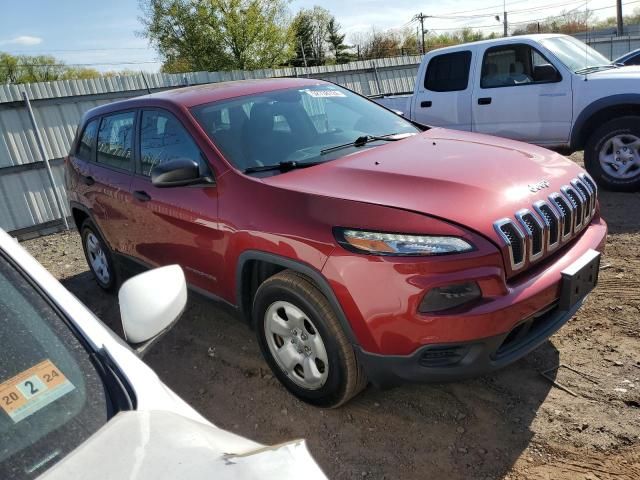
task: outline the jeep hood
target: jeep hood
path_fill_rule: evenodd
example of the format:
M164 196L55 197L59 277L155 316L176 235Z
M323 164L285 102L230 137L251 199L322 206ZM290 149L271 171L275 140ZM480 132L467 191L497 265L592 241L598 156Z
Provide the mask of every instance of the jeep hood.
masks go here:
M398 141L363 149L353 154L317 166L296 170L264 179L266 184L313 194L386 206L418 212L448 220L494 238L493 222L504 217L512 217L517 210L531 207L535 201L544 199L582 172L581 168L563 156L542 148L519 142L484 135L438 128L433 128L421 134ZM549 183L549 187L534 187L544 180Z
M170 412L154 411L130 411L119 413L88 440L39 478L43 480L91 479L96 480L126 479L133 480L196 480L295 479L303 475L306 480L318 480L326 478L307 450L305 442L300 440L271 447L265 447L209 424L201 423Z

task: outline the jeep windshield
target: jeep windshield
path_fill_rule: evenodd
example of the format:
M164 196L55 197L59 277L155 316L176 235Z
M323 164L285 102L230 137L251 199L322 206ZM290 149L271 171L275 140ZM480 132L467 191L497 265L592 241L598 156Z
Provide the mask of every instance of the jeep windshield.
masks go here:
M192 112L201 126L226 157L236 168L247 173L266 172L277 173L338 158L362 149L373 147L419 133L419 129L407 120L349 91L334 85L316 85L302 88L291 88L230 99L193 107Z
M568 68L575 73L588 73L592 71L609 68L616 68L611 62L593 48L578 40L572 37L564 36L559 37L551 37L540 40L540 43L550 51Z

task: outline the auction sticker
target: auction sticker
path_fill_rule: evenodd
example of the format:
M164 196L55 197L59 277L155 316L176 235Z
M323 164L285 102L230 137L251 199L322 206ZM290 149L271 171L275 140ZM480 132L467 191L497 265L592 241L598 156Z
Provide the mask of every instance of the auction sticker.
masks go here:
M314 90L308 89L310 90L304 90L304 92L311 96L315 98L320 98L341 97L347 97L343 92L336 90Z
M74 389L74 386L54 364L51 360L47 359L0 384L0 406L10 417L16 423L31 415Z

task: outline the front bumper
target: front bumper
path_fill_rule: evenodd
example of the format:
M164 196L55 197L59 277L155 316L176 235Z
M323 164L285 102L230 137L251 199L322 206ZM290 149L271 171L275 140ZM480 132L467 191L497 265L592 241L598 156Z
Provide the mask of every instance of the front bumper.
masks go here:
M582 305L580 301L567 310L562 310L555 304L517 324L511 331L499 335L467 342L425 345L409 355L381 355L369 353L357 348L357 355L371 382L378 387L387 387L407 382L444 382L479 376L493 372L514 362L526 355L542 344L571 318Z

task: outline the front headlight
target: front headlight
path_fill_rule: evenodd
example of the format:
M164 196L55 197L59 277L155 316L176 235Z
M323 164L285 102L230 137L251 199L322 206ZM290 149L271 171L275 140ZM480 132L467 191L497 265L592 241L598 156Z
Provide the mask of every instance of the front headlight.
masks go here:
M382 255L415 256L429 256L474 251L474 246L465 240L458 237L422 235L411 235L374 232L351 229L335 228L335 232L338 242L346 248L366 253Z

